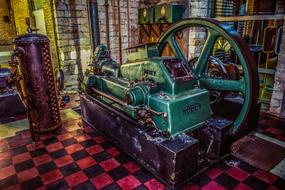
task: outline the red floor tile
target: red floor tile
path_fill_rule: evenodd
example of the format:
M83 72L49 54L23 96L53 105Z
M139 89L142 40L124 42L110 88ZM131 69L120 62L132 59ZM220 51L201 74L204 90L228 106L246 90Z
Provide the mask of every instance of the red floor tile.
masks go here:
M93 155L103 151L105 150L99 145L95 145L90 147L89 147L85 149L90 155Z
M91 139L88 135L84 134L82 135L81 135L74 137L78 142L81 142Z
M51 144L46 147L49 153L50 152L54 152L63 148L64 148L61 142L59 142Z
M217 183L218 182L212 181L206 185L203 187L202 186L202 190L226 190L226 188L225 188Z
M62 167L71 163L74 162L74 161L70 155L65 155L67 156L62 156L64 157L59 158L54 161L57 166L58 167Z
M122 189L127 190L131 190L139 186L140 184L141 186L141 182L135 177L131 175L128 176L123 178L117 181L117 183Z
M6 152L0 152L0 160L10 158L10 152L8 151L4 151Z
M101 136L98 136L93 139L99 144L104 142L107 140L105 138Z
M26 146L29 152L30 151L36 150L43 147L44 147L44 145L42 141L39 141L34 144L33 143L29 144Z
M122 165L131 173L133 173L141 169L141 167L137 164L133 162L128 162Z
M30 159L31 159L31 157L29 153L30 152L27 152L20 154L12 157L12 161L14 165Z
M32 179L38 176L39 174L38 170L36 170L38 169L34 167L20 172L17 172L17 176L19 181L22 182Z
M90 127L84 127L84 132L89 133L95 132L93 131L95 130Z
M238 184L234 189L235 190L253 190L253 189L246 185L242 183Z
M96 161L91 157L88 157L84 158L80 160L79 160L76 162L78 166L82 169L85 169L90 167L96 164Z
M33 158L33 160L36 166L38 166L49 162L53 160L49 154L43 154L43 155Z
M239 168L235 167L232 167L227 171L228 175L229 175L234 178L240 181L242 181L246 179L246 178L250 176L250 174L243 170Z
M65 177L66 181L70 187L73 187L82 183L88 180L88 178L84 173L83 171L78 171L80 172L77 172L71 175L66 177L66 179Z
M58 180L63 178L64 177L60 171L59 169L55 169L55 170L50 171L41 175L41 179L45 186L46 185L52 183Z
M103 173L103 174L97 176L91 179L91 183L94 185L96 189L101 189L107 186L108 185L112 184L114 181L107 173Z
M164 190L165 188L165 186L161 183L156 180L156 179L152 179L143 184L150 190Z
M115 157L120 154L120 150L114 147L110 148L106 151L113 157Z
M15 169L13 165L9 166L8 166L4 168L0 169L0 180L2 180L6 178L15 174L15 172L16 174Z
M65 134L58 135L57 138L59 141L63 141L73 137L74 136L69 133L63 133Z
M71 154L75 152L79 151L83 149L82 145L78 144L73 144L65 148L69 155L70 154Z
M109 159L99 163L100 165L105 171L109 171L120 166L120 164L116 159L112 158L110 159Z
M207 173L208 177L212 179L214 179L223 173L220 169L216 168L214 168L210 169Z

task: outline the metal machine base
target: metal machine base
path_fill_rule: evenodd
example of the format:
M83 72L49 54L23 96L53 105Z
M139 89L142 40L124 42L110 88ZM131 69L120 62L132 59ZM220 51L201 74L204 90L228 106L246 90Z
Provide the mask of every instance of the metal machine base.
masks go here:
M0 94L0 120L5 119L16 116L22 114L26 113L26 109L19 97L19 95L15 92L8 92L10 93L6 93Z
M83 123L93 127L98 130L122 150L128 154L158 178L163 181L171 188L177 188L199 172L218 160L228 152L228 145L232 143L229 134L229 130L232 126L232 122L228 120L220 118L213 118L207 121L205 126L198 129L188 134L182 134L170 139L166 137L153 128L141 128L134 120L120 112L98 101L92 97L87 95L82 95L80 100Z

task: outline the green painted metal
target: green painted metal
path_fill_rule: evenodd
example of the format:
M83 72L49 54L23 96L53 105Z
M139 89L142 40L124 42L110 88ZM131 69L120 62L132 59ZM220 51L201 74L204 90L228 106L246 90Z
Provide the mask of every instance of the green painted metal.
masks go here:
M155 17L154 19L155 23L174 23L183 18L183 15L184 9L183 5L165 4L161 5L159 5L155 6Z
M138 23L141 24L153 24L154 22L154 9L155 11L154 7L151 7L147 8L142 8L138 9Z

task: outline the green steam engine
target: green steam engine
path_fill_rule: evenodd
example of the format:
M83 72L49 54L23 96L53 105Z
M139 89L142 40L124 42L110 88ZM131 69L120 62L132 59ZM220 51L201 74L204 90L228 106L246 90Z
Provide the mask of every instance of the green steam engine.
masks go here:
M81 97L81 106L84 123L93 126L107 136L113 142L119 146L155 175L172 187L177 186L202 169L201 163L213 163L226 153L231 142L252 130L249 126L253 127L258 110L257 102L258 90L258 78L256 66L250 54L249 49L236 32L226 25L211 19L192 18L179 21L162 35L158 43L144 44L129 49L128 61L121 65L110 59L106 46L101 45L96 48L92 68L86 75L82 85L83 93ZM194 27L202 28L207 35L204 47L199 57L188 60L176 39L186 29ZM235 62L223 62L212 53L215 43L221 38L228 43L230 55L234 56ZM173 56L165 56L163 52L167 45L171 50Z

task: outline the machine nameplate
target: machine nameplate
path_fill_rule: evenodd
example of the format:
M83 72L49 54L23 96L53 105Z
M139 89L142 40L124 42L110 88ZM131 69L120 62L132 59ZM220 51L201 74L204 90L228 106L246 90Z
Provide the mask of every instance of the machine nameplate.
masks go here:
M201 104L200 103L196 103L194 104L189 104L183 107L182 109L184 114L189 114L195 112L196 112L201 109Z

